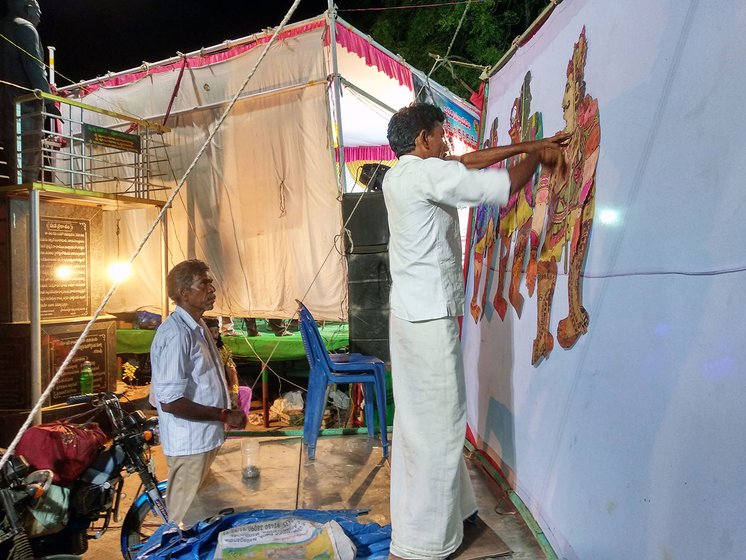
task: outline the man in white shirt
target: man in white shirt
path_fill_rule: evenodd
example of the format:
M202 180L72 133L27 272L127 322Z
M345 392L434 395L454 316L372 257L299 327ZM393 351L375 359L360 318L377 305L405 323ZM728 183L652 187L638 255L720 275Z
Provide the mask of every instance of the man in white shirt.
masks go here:
M457 549L463 538L463 521L476 514L476 502L462 454L466 425L465 383L459 340L458 316L464 313L464 286L457 206L502 205L531 179L539 164L551 167L562 163L561 148L570 139L568 132L538 141L484 149L454 158L446 158L442 110L430 104L415 104L396 112L388 125L388 140L400 162L385 175L383 186L390 232L389 253L392 282L391 291L390 342L394 399L397 406L394 420L390 498L392 529L391 558L418 559L444 558ZM527 156L510 170L481 170L506 158L523 153Z
M202 317L204 312L213 308L216 299L212 276L207 265L200 260L187 260L176 265L167 275L167 288L169 296L176 304L174 311L158 329L151 347L152 378L150 401L158 409L161 439L169 470L167 501L170 522L181 524L224 440L224 426L235 429L244 427L246 418L242 410L231 410L228 390L222 361L212 336Z

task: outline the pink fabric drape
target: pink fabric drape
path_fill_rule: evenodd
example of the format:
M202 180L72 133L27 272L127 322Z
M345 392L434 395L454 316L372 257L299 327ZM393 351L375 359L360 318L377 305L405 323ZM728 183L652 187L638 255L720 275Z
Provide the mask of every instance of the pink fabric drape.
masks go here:
M409 68L373 45L350 29L337 22L337 43L349 51L365 59L367 66L374 66L399 83L413 91L412 77ZM170 64L149 67L127 74L117 76L92 84L85 86L85 94L91 93L102 87L114 87L136 82L150 75L182 69L181 68L185 61L181 60ZM199 55L186 58L186 64L191 68L196 68L224 61L254 48L270 40L271 35L265 35L259 39L231 48L204 56ZM326 20L321 19L316 21L284 31L277 37L281 40L289 38L326 25ZM329 37L328 32L325 37L325 42L328 46Z
M397 80L400 84L413 90L411 71L404 65L389 55L385 53L351 30L341 24L337 23L337 43L349 51L356 54L360 57L365 59L367 65L376 67L390 77ZM326 40L328 45L328 34Z
M396 156L388 145L381 145L379 146L370 146L348 147L344 147L344 156L346 162L363 161L386 161L395 160ZM339 161L339 153L338 148L335 151L336 160Z
M102 87L115 87L138 81L150 75L176 70L180 70L185 61L181 60L171 64L156 66L127 74L117 76L85 87L85 95L91 93ZM196 68L213 64L224 61L250 50L269 41L272 36L268 34L256 40L231 48L204 56L199 55L186 58L186 64L191 68ZM302 26L296 27L285 31L278 36L278 41L299 35L326 25L326 21L322 19Z

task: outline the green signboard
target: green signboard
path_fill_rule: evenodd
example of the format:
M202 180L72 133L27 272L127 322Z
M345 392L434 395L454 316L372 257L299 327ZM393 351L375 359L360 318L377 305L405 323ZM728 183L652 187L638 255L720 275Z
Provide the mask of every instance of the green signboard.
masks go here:
M136 153L140 152L140 136L88 124L83 124L83 136L84 142L111 148L118 150Z

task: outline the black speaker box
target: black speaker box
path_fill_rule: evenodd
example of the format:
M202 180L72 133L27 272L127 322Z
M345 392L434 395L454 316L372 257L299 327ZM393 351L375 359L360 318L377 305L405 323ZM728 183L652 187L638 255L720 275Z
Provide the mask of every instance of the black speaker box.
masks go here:
M389 234L386 208L382 192L367 192L358 193L347 193L343 195L342 204L343 223L347 223L346 228L350 233L350 239L345 235L345 252L350 253L373 253L387 250Z
M347 255L348 277L349 338L351 351L375 356L389 363L389 296L391 282L387 251L377 253L352 253Z
M350 351L376 357L386 362L386 366L390 368L390 358L388 328L389 312L385 311L367 311L355 314L350 310L349 337Z
M383 186L383 179L390 166L378 163L366 163L361 166L360 171L360 182L367 186L368 191L381 191Z

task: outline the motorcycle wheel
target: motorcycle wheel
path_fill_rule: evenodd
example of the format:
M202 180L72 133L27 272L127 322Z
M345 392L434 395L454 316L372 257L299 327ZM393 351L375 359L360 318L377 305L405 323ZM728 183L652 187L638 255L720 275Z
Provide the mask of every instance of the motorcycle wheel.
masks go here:
M121 545L122 555L125 560L134 560L136 556L140 553L143 545L155 532L159 527L163 525L163 520L158 514L153 511L150 501L142 494L135 501L128 511L122 526L121 533ZM162 482L158 485L165 498L166 483Z

